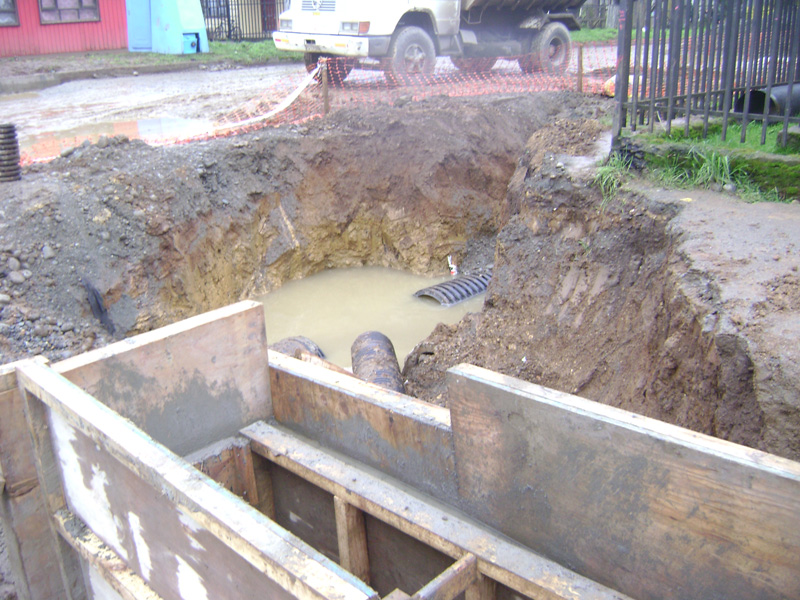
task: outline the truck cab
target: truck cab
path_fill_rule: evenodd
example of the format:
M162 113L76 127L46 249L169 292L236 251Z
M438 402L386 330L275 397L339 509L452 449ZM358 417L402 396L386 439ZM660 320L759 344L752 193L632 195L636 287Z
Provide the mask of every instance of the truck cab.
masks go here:
M315 68L320 57L326 57L332 83L342 82L354 67L382 69L389 81L395 83L410 82L433 73L437 56L449 56L458 69L478 71L491 69L499 57L517 57L521 69L526 72L545 69L563 73L569 64L570 52L569 30L578 28L576 11L585 0L531 0L514 3L511 9L504 0L387 0L377 3L372 0L291 0L290 6L279 16L279 30L272 33L277 49L303 52L308 70Z

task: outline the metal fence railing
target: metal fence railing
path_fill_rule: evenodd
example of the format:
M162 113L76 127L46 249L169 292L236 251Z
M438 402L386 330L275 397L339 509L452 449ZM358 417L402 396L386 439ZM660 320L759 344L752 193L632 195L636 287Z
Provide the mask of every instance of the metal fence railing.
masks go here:
M669 134L676 118L684 118L680 125L689 133L691 118L703 119L703 137L707 135L711 118L721 119L723 140L731 122L741 123L741 143L746 140L749 122L758 121L761 125L761 144L765 143L768 126L782 124L779 134L785 142L789 124L800 123L800 66L798 59L800 40L800 0L621 0L618 46L618 66L616 92L618 100L613 136L618 139L623 128L648 127L651 133L657 123L662 122Z
M284 0L200 0L209 39L213 41L222 41L226 40L239 41L247 40L254 41L267 39L271 38L271 33L277 29L278 21L278 16L283 9Z

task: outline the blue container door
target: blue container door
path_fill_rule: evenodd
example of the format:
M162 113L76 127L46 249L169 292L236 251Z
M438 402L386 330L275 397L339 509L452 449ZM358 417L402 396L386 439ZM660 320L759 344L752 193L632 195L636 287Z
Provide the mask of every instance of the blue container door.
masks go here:
M128 33L128 47L130 51L152 51L152 35L151 12L150 0L126 0L127 13Z

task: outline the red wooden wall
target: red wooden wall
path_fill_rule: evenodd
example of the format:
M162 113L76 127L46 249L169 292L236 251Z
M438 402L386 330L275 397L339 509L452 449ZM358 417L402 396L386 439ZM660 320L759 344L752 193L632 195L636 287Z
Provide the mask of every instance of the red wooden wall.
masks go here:
M116 49L127 49L126 0L99 0L100 22L73 23L40 25L38 0L17 0L20 26L14 27L0 27L0 57Z

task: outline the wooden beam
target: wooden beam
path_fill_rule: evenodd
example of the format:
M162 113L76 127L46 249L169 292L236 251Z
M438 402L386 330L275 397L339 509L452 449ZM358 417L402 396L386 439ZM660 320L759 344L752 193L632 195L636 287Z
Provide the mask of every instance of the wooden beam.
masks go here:
M447 372L447 393L452 415L460 497L459 508L561 564L576 564L582 573L642 600L697 598L747 599L796 597L800 588L800 464L615 408L545 388L470 365L460 365Z
M457 496L449 410L402 394L382 389L348 375L343 375L296 359L275 351L269 351L270 373L275 419L281 424L332 449L385 472L389 475L445 501L454 500Z
M479 574L477 581L468 587L465 592L465 600L495 600L497 595L496 592L496 582L484 576Z
M62 510L54 515L54 520L58 532L65 541L88 563L94 566L108 584L125 600L161 600L160 596L153 591L119 556L104 543L79 519L67 510Z
M452 600L464 592L478 580L479 575L476 556L472 554L466 554L445 571L412 596L414 600Z
M0 468L6 481L5 492L0 501L0 514L5 524L6 543L17 592L21 600L30 600L34 598L62 598L66 596L60 572L55 566L58 560L56 556L57 540L53 535L40 491L37 472L33 460L34 451L23 408L24 401L17 385L16 363L0 366ZM27 360L47 364L43 356Z
M213 592L222 594L230 575L229 568L245 578L238 582L239 595L260 587L263 593L281 597L289 595L302 600L367 600L378 597L376 593L337 565L241 501L143 433L132 424L47 367L26 364L18 367L18 380L25 391L41 399L59 419L58 428L75 460L86 461L107 480L104 513L97 515L90 508L82 513L75 506L75 513L107 543L106 534L130 556L137 556L136 530L149 531L148 545L158 544L157 551L184 557L189 574L189 560L208 571L203 578ZM151 561L152 578L136 570L158 593L167 596L160 588L177 590L178 582L170 565ZM101 531L105 513L124 525L131 521L129 503L135 494L143 494L148 498L135 517L143 523L138 528L126 527L122 535L113 531ZM198 545L204 549L200 558L194 558ZM73 483L78 486L87 484L78 477ZM196 570L192 568L191 579L197 582ZM254 580L252 567L262 576ZM184 554L173 552L176 544ZM156 549L151 549L147 555L156 556ZM85 494L80 500L93 500Z
M253 457L249 444L242 446L235 445L233 448L235 468L238 477L241 482L243 499L248 502L251 506L258 507L260 503L257 483L254 470Z
M340 563L340 565L366 583L370 584L369 567L369 562L365 524L363 512L343 500L339 496L334 496L334 502Z
M26 389L18 374L17 379L23 401L25 415L34 450L33 458L37 473L47 521L51 531L57 562L67 600L83 600L88 598L83 579L82 570L78 557L57 533L52 517L57 511L67 508L58 465L56 460L49 431L49 417L47 407ZM48 368L35 363L29 364L35 367ZM18 369L29 365L18 364Z
M331 451L324 450L286 429L259 422L242 430L241 434L252 440L252 450L378 519L454 558L460 558L466 553L473 553L477 559L479 572L524 595L539 600L571 599L623 600L627 597L540 556L521 545L511 541L485 526L399 482Z

